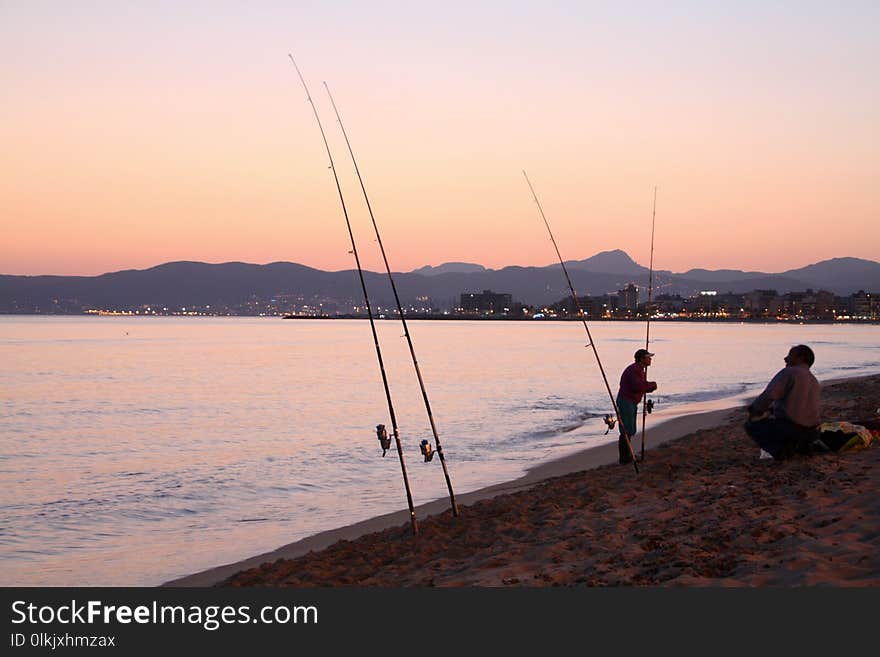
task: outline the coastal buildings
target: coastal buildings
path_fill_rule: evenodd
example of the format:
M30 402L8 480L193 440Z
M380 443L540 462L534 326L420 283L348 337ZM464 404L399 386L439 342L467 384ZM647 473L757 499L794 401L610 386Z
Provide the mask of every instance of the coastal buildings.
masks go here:
M495 293L490 290L485 290L481 293L463 293L460 297L460 304L458 309L461 314L486 315L508 315L512 313L514 309L514 305L511 294L501 293Z
M631 308L632 291L628 287L613 294L578 297L578 303L588 319L644 319L649 312L655 319L738 320L770 320L857 321L880 321L880 295L860 291L848 296L839 296L824 290L809 290L780 294L774 290L757 289L746 293L720 292L716 290L704 290L691 297L663 294L656 296L648 307L646 300ZM571 298L564 298L541 309L541 313L547 317L565 319L577 315Z
M638 307L639 297L639 291L635 284L631 283L617 292L617 310L628 316L635 313Z
M629 284L617 291L599 295L578 296L578 303L586 318L592 320L639 320L648 316L662 320L811 321L880 321L880 294L860 290L849 295L836 295L826 290L807 290L783 293L770 289L757 289L741 293L716 290L702 290L691 296L663 293L653 297L651 304L647 304L645 290ZM105 306L85 305L75 299L53 299L49 306L14 305L5 312L33 314L62 314L184 316L282 316L290 318L327 318L366 317L366 308L362 299L336 297L328 295L278 294L268 298L252 295L238 302L174 305L157 301L147 304L109 304ZM512 294L488 290L461 293L458 299L437 299L423 294L402 302L404 313L414 318L545 319L575 319L578 315L571 297L567 296L555 302L541 305L530 305L514 299ZM374 316L380 319L390 319L399 316L396 306L380 300L373 305Z

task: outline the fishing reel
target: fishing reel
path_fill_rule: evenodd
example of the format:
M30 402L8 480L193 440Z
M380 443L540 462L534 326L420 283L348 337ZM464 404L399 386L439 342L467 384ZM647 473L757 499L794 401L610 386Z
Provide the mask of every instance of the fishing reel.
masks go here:
M653 410L655 403L656 402L652 399L647 399L645 402L645 410L647 414L651 414Z
M376 431L378 440L382 449L382 456L384 457L387 451L390 447L391 442L391 438L389 437L384 424L378 424L376 427Z
M604 422L608 427L605 433L606 436L610 431L614 429L616 422L615 416L610 414L606 414L603 419Z
M434 453L433 449L429 441L426 439L421 441L420 446L420 450L424 458L424 462L428 462L432 460Z

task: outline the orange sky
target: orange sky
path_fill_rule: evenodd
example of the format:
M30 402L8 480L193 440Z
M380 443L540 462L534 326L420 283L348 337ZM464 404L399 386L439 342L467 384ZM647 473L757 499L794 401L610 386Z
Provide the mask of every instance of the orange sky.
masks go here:
M133 8L102 1L77 10L53 3L15 1L0 7L0 138L4 154L0 161L0 274L93 274L178 260L270 262L284 260L332 270L353 267L333 181L312 114L286 53L292 50L303 70L329 134L366 268L382 268L354 174L321 84L327 79L349 131L394 270L456 260L492 266L549 264L556 258L520 173L528 170L566 258L582 258L618 247L647 265L652 186L659 186L655 266L676 271L697 267L779 271L842 255L880 260L880 92L880 51L874 31L880 11L869 2L846 7L749 3L722 10L695 4L634 3L614 10L601 3L495 3L467 4L337 3L331 8L296 8L283 3L151 3Z

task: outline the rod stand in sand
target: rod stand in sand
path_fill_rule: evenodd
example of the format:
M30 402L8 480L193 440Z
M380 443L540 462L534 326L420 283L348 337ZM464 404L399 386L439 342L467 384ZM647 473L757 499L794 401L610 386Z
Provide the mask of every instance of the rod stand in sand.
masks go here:
M524 169L523 174L549 234L568 284L574 305L586 331L589 345L593 351L604 383L612 404L616 420L619 424L621 435L624 437L636 475L639 473L637 459L632 447L631 438L626 430L621 418L618 406L611 389L588 325L585 314L580 305L567 269L545 214L532 185Z
M403 309L374 214L355 156L342 120L328 85L324 82L325 87L346 144L358 178L362 192L374 230L394 297L398 313L417 377L424 404L431 428L437 453L440 460L449 494L452 512L454 516L459 516L459 511L439 436L436 427L431 407ZM431 460L432 454L430 456L422 450L426 462ZM423 446L427 441L421 441Z
M414 534L418 534L418 525L416 520L414 508L396 417L374 319L354 236L341 187L327 139L315 105L311 97L306 83L292 55L288 55L298 75L314 114L329 161L329 167L332 171L339 199L349 236L352 248L350 252L354 257L357 267L361 287L368 315L372 335L392 425L392 431L396 444L409 510L411 527ZM376 429L378 437L383 448L383 457L390 444L384 425L377 425Z

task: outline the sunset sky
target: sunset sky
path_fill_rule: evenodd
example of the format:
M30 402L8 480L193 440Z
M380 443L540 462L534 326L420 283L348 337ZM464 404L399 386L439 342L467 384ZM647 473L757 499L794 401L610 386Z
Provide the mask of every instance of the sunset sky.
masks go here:
M874 2L217 2L59 2L0 0L0 274L91 275L178 260L267 262L292 261L331 271L353 267L348 239L319 132L287 52L297 57L327 130L367 269L382 267L354 173L321 82L326 79L342 113L395 271L448 261L476 262L491 267L550 264L556 258L520 171L527 169L566 258L579 259L617 247L648 265L652 187L659 186L655 267L679 272L695 267L782 271L840 255L880 260L880 3Z

